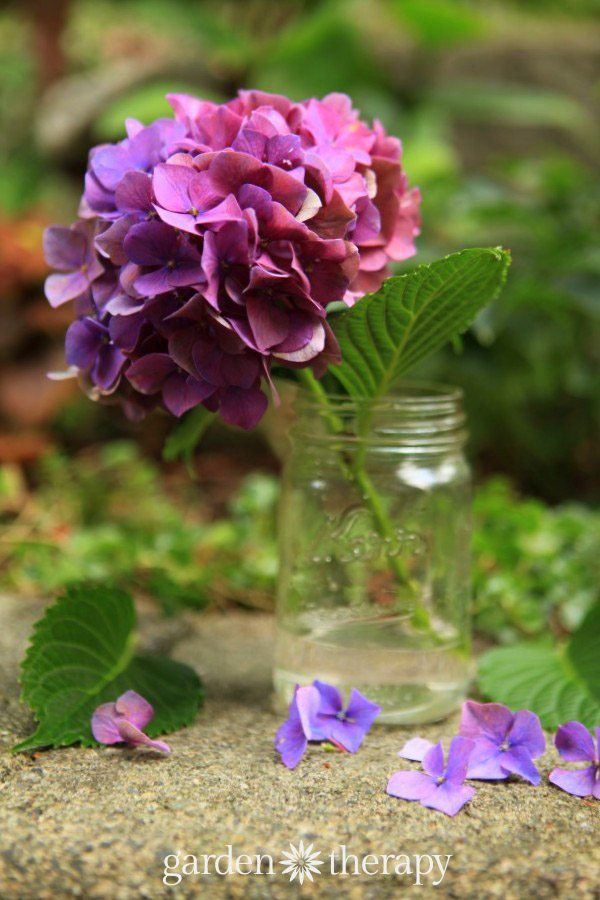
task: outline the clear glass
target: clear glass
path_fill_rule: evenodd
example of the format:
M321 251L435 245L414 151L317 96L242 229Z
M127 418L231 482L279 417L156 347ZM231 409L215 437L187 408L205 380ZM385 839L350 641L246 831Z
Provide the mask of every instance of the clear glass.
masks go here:
M414 383L372 404L333 396L314 397L302 389L296 398L297 420L291 435L293 447L284 471L280 516L280 563L274 679L277 705L288 705L296 684L310 683L315 677L338 686L344 693L354 686L383 707L379 722L412 724L442 719L464 699L471 676L470 651L470 472L462 450L466 439L460 391L450 387Z

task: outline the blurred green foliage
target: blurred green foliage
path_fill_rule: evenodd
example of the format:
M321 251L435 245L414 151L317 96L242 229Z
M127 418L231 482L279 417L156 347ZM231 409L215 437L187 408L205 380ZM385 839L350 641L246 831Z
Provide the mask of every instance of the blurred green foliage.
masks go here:
M0 468L0 521L4 527L0 550L0 588L48 595L65 586L82 581L110 582L153 598L167 615L187 607L239 605L265 609L272 608L277 568L276 525L277 477L257 472L245 478L218 517L200 488L178 469L178 478L162 474L130 442L118 441L69 459L59 453L46 459L37 474L37 490L29 493L13 468ZM479 634L507 644L525 637L562 636L574 630L600 594L600 513L572 504L550 508L537 499L519 499L505 479L496 477L477 489L474 505L473 575L475 626Z
M552 508L535 499L518 499L505 479L495 477L476 492L474 505L473 576L475 630L499 642L510 643L528 637L563 637L577 628L585 614L600 597L600 513L578 505L567 504Z
M79 581L108 582L155 598L167 615L182 608L233 603L256 607L269 605L277 564L275 545L274 509L278 488L274 478L257 473L247 476L228 506L226 515L214 521L199 488L193 484L166 485L155 465L143 457L133 443L112 442L72 460L58 453L47 457L40 466L36 492L27 493L12 468L0 469L0 520L4 524L0 548L0 587L16 591L49 594Z

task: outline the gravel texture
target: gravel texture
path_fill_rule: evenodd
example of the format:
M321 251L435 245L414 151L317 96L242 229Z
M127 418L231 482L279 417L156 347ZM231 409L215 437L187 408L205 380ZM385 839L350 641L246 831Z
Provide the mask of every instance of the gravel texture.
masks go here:
M193 726L168 737L173 751L169 758L146 750L72 748L13 756L9 747L29 732L32 720L18 699L17 670L32 622L40 615L41 603L3 596L0 600L0 897L47 900L64 897L105 898L203 897L244 898L322 897L375 898L407 895L467 898L600 898L600 802L571 797L543 781L537 789L517 780L494 785L481 783L472 802L455 818L386 796L385 787L389 774L406 764L395 755L408 736L452 737L458 718L416 729L375 727L356 756L313 747L294 772L284 769L272 747L279 718L271 711L269 677L272 619L258 615L186 616L164 622L150 609L141 609L142 638L148 648L165 650L196 667L205 678L209 700ZM281 853L302 840L321 852L328 868L332 851L339 871L341 846L361 859L367 854L410 857L411 874L384 874L379 859L377 875L323 873L301 887L281 872ZM165 855L175 853L196 855L202 872L202 854L225 854L230 844L234 855L272 855L275 875L186 875L177 887L166 887L162 881ZM436 862L430 875L425 873L433 854L450 859L442 882ZM540 762L545 775L556 761L553 747ZM421 884L416 884L415 855L420 856ZM398 861L387 863L392 873Z

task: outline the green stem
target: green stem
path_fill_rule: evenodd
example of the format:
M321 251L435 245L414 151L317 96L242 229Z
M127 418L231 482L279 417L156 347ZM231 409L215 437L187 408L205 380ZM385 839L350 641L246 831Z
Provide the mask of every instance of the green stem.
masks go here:
M362 418L359 429L359 436L363 438L357 450L353 467L349 466L340 452L339 462L342 473L348 480L355 483L371 512L379 534L385 539L394 539L395 535L393 527L388 517L383 500L365 469L366 442L372 419L372 414L370 410L367 415ZM327 421L335 434L342 433L344 426L342 420L331 410L327 393L321 384L308 369L301 369L296 371L300 382L321 404ZM393 556L390 560L397 582L414 592L415 588L403 562ZM429 615L425 608L418 605L413 612L412 621L415 627L431 631Z

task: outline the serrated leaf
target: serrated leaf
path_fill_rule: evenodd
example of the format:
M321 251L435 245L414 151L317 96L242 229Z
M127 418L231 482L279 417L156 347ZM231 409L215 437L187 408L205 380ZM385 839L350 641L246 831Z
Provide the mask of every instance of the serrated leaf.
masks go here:
M480 309L497 295L504 282L510 261L510 253L500 248L468 249L416 269L408 274L388 278L377 293L366 296L352 308L335 319L332 326L341 348L342 362L328 370L351 396L375 398L388 392L397 380L421 359L438 349L469 326Z
M214 418L214 414L201 405L199 405L190 411L174 426L166 440L163 450L163 458L167 461L173 461L179 458L183 459L190 470L192 466L193 454L204 433Z
M597 602L588 612L579 626L570 639L567 652L570 663L580 680L586 685L587 689L596 702L600 705L600 602ZM600 717L595 724L600 725Z
M146 730L152 737L191 723L202 700L201 682L193 669L173 660L133 655L135 612L132 597L121 591L99 586L74 586L48 608L34 627L31 641L22 665L22 698L30 707L38 722L36 733L13 748L18 751L47 746L64 746L79 742L86 747L94 745L90 724L93 711L101 703L113 701L126 690L134 689L154 706L155 716Z
M545 728L553 729L570 720L577 720L589 727L600 724L600 707L581 681L571 673L559 651L549 646L524 643L487 651L480 659L478 669L480 690L490 700L505 704L513 710L526 709L536 712Z

